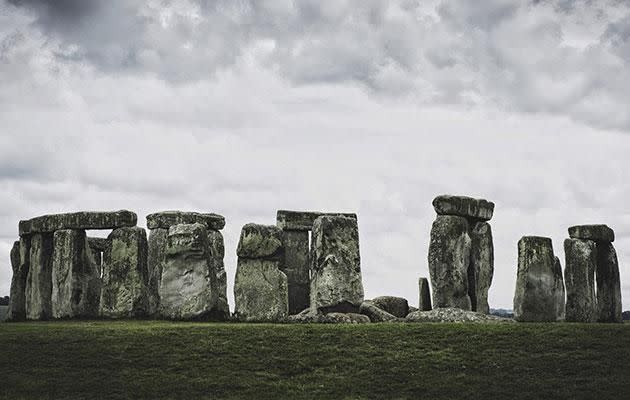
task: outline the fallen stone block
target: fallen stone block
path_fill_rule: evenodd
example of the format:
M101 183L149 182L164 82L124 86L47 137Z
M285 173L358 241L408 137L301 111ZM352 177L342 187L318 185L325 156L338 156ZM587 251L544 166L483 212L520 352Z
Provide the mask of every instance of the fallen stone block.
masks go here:
M360 314L368 316L371 322L386 322L393 321L397 320L397 317L384 310L380 308L370 301L364 301L360 307Z
M20 236L36 233L51 233L58 230L69 229L83 229L87 230L110 229L135 226L137 222L137 215L131 211L123 210L110 212L82 212L46 215L19 222L19 232Z
M379 308L393 315L398 318L403 318L409 313L409 308L408 301L404 298L392 296L378 296L370 301Z
M439 308L429 311L418 311L409 313L405 319L406 322L423 323L499 323L514 323L513 319L499 317L482 313L454 308Z

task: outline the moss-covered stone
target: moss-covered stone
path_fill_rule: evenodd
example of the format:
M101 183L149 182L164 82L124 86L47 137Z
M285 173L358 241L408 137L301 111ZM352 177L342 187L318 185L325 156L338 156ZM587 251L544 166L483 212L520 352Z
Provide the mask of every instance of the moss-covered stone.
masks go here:
M258 259L281 260L283 256L282 230L275 226L271 225L263 225L250 223L243 226L240 237L237 249L237 253L238 257L243 258Z
M566 291L567 296L566 303L566 321L571 322L595 322L597 318L597 299L595 293L595 273L597 266L597 246L595 242L590 240L576 239L570 238L565 240L564 245L566 261L565 273Z
M82 212L58 214L46 215L19 222L19 232L20 236L27 235L34 233L51 233L58 230L69 229L115 229L121 227L131 227L136 225L137 221L137 215L131 211L123 210L110 212Z
M30 250L30 238L24 237L15 242L11 250L10 256L13 274L12 276L10 292L10 302L6 317L6 321L21 321L26 319L26 285L29 268Z
M465 196L440 195L435 198L432 203L437 214L440 215L452 215L470 218L477 220L486 221L492 219L495 204L484 199L477 199Z
M52 317L52 305L51 301L52 293L52 272L53 250L53 235L48 233L32 234L30 246L30 267L28 273L25 292L26 304L26 315L27 319L36 320L45 320Z
M312 230L314 222L318 217L326 215L331 216L342 216L350 218L357 219L356 213L327 213L315 211L301 211L279 210L277 212L277 221L276 225L281 229L295 231L308 231Z
M622 323L622 307L621 288L618 261L614 246L610 243L601 242L597 244L597 266L596 273L597 295L597 322L607 322Z
M493 241L491 227L487 222L476 222L471 227L470 235L471 239L471 251L470 264L468 270L469 285L468 289L471 300L471 310L487 314L489 313L488 292L492 282L494 270L494 254Z
M284 321L288 316L288 287L286 275L280 270L278 261L251 259L239 257L234 286L235 310L235 316L238 320L256 322L268 321L273 322Z
M129 228L120 228L113 231L108 238L108 246L104 254L102 287L99 313L102 317L111 318L128 318L143 317L147 315L149 310L148 295L148 278L147 257L148 249L146 233L143 228L133 227Z
M568 229L570 239L571 238L590 240L598 242L614 242L615 237L614 232L611 228L606 225L602 224L595 224L591 225L583 225L573 226Z
M205 225L210 230L220 230L224 228L225 224L225 218L219 214L211 213L188 212L171 210L173 211L164 211L151 214L146 217L148 229L169 229L171 226L181 224L190 224L199 223Z
M393 315L398 318L403 318L407 315L409 311L409 307L408 302L405 298L393 296L380 296L372 299L372 303L381 309Z

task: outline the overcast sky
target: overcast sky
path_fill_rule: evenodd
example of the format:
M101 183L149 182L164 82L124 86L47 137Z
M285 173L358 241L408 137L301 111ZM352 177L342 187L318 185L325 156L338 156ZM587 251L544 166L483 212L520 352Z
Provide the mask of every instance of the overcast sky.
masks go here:
M235 251L241 226L249 222L274 224L277 209L357 212L359 218L363 279L367 297L398 294L418 303L417 277L428 276L427 255L430 229L435 214L430 202L437 194L462 194L494 200L495 276L490 292L490 306L512 308L517 262L517 240L524 235L550 236L564 267L563 241L571 224L607 223L616 231L625 308L630 308L630 5L623 1L489 1L245 0L189 1L91 0L0 0L0 295L9 295L11 271L8 252L17 235L17 221L42 214L82 210L131 209L144 227L146 214L168 208L225 214L226 263L230 296L236 266Z

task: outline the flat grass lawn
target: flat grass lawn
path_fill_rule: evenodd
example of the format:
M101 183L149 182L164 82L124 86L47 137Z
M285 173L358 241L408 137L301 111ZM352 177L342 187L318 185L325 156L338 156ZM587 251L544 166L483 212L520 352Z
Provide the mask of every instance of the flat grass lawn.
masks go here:
M264 399L322 398L457 399L495 398L508 399L630 399L630 325L578 324L380 324L358 325L305 325L178 323L147 321L0 323L0 397L9 399L32 398L180 398L241 398Z

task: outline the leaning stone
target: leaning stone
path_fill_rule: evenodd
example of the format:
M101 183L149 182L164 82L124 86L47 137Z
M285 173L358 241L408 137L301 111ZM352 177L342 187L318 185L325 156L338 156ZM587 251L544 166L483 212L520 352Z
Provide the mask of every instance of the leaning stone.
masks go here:
M166 250L169 230L164 228L157 228L149 231L148 242L148 259L147 263L148 275L148 289L149 315L157 314L160 300L159 295L159 291L166 255Z
M360 314L368 316L371 322L384 322L393 321L397 319L397 317L384 310L380 308L370 301L364 301L360 307Z
M425 311L429 311L432 309L431 298L428 279L423 277L419 278L419 305L418 310Z
M15 242L11 250L10 256L13 274L12 276L10 292L10 302L6 317L6 321L22 321L26 319L26 285L29 268L30 248L30 238L24 237Z
M309 308L310 298L309 253L309 231L283 231L284 259L281 265L282 271L287 275L289 292L289 311L290 315L296 314L308 308Z
M143 317L148 314L148 300L147 239L145 229L137 227L128 227L126 228L119 228L111 232L108 238L110 242L104 254L102 286L99 314L103 317L110 318L126 318Z
M70 229L113 229L123 227L131 227L136 225L137 221L137 215L131 211L123 210L111 212L82 212L46 215L27 220L19 221L19 232L20 236L36 233L51 233L57 230Z
M590 240L574 239L565 239L564 246L566 259L565 276L567 298L566 301L566 321L571 322L595 322L597 318L597 300L595 294L595 285L594 276L597 266L597 246L595 242Z
M282 231L275 226L269 225L263 225L250 223L243 226L240 237L237 250L237 254L240 258L263 259L281 260L283 248L282 237Z
M357 312L364 299L364 294L361 273L358 228L356 219L336 216L323 216L316 219L313 226L311 246L312 261L311 275L310 306L313 310L325 313L334 312Z
M612 243L600 243L597 244L597 268L596 272L598 317L597 322L609 322L622 323L622 305L619 270L617 255Z
M217 279L217 294L218 296L216 310L218 319L228 319L230 314L228 301L227 300L227 277L224 265L224 256L225 252L223 235L218 231L210 230L208 233L208 239L211 258L211 263Z
M288 317L288 287L286 275L279 271L279 261L248 259L239 257L237 267L234 286L235 316L238 320L254 322L282 322Z
M165 253L165 258L159 290L159 296L160 300L159 313L162 318L180 320L200 320L209 319L216 306L218 295L218 287L215 272L210 260L210 251L206 226L202 224L181 224L170 226Z
M26 308L26 315L27 319L36 320L45 320L52 317L52 305L51 301L52 293L52 272L53 250L53 235L49 233L40 233L31 235L30 254L30 267L28 273L25 292Z
M302 231L308 231L312 230L313 224L318 217L326 215L331 216L342 216L350 218L357 219L356 213L328 213L304 211L277 210L277 221L276 225L281 229L285 230Z
M433 299L433 306L437 308L452 307L471 310L471 302L468 292L468 271L471 249L471 239L468 233L469 225L466 218L458 216L438 215L433 224L431 231L428 258L429 269L431 280Z
M508 318L504 318L472 311L463 310L456 308L437 308L430 311L418 311L409 313L405 319L406 322L437 323L445 322L452 323L507 323L514 322L514 320Z
M570 238L583 239L588 240L592 240L598 242L614 242L615 237L614 232L611 228L603 224L597 225L583 225L573 226L568 229Z
M408 301L404 298L392 296L381 296L373 299L371 302L379 308L399 318L403 318L409 313L409 308Z
M562 279L561 271L557 269L556 258L553 253L552 242L550 238L533 236L525 236L518 241L518 264L517 279L513 306L515 319L522 322L554 322L560 319L562 311L558 309L557 281Z
M220 215L212 213L184 212L185 211L165 211L151 214L146 217L148 229L167 229L174 225L181 224L191 224L198 223L203 224L210 230L220 230L224 228L225 224L225 218Z
M471 310L486 314L489 314L488 292L492 282L494 269L494 256L493 241L491 227L487 222L478 222L473 225L470 233L471 241L471 256L468 274L468 290L471 301Z
M478 220L485 221L492 219L495 204L484 199L479 199L463 196L441 195L435 198L432 203L437 214L440 215L452 215L471 218Z
M52 313L54 318L95 318L98 314L100 295L100 277L96 266L90 258L87 238L84 230L59 230L54 233L54 245L52 275Z

